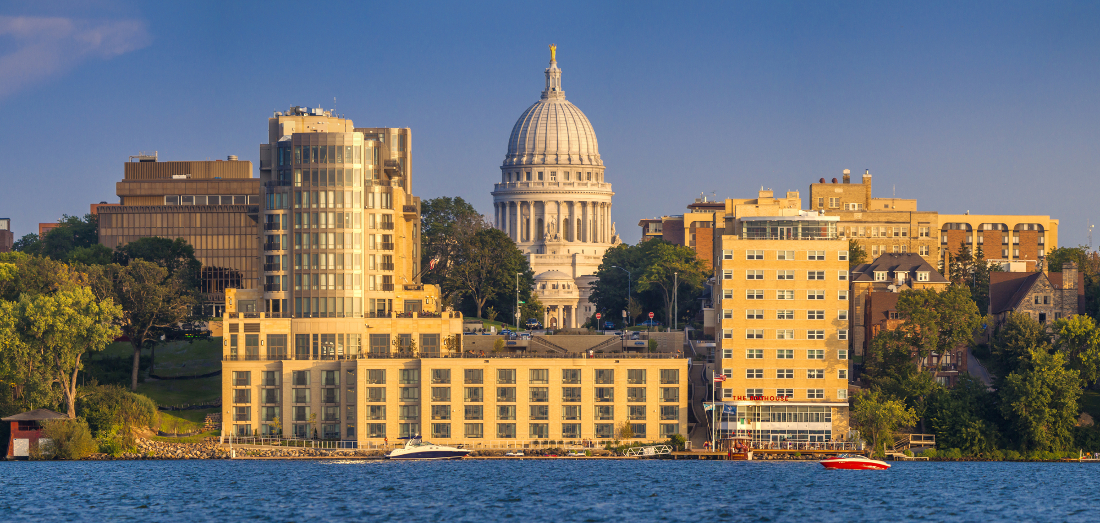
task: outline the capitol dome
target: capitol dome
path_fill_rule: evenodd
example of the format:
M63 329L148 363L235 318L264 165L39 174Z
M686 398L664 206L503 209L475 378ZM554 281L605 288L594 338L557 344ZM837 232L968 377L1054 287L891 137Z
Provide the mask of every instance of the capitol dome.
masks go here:
M510 136L504 166L533 165L575 165L602 166L595 133L590 122L583 112L566 99L561 87L561 70L557 66L556 59L551 59L550 67L545 70L546 86L540 99L526 110L516 122Z

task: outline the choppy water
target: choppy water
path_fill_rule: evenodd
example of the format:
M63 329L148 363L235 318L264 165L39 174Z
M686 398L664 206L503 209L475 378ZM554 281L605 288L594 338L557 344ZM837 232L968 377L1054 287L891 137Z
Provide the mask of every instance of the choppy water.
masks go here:
M1056 463L898 463L889 471L827 471L815 462L774 462L465 460L458 462L312 461L231 461L35 462L0 463L0 521L312 521L557 521L600 522L655 521L978 521L1100 521L1100 464Z

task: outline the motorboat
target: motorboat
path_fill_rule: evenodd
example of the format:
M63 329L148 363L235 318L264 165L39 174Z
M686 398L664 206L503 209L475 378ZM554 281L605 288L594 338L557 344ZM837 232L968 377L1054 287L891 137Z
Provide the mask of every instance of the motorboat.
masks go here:
M843 454L836 457L825 459L820 462L826 469L867 470L886 470L892 466L885 462L858 455L845 455Z
M439 445L423 440L418 436L407 438L406 445L402 448L396 449L386 456L387 459L426 460L460 459L472 452L468 449Z
M572 451L566 454L567 457L586 457L587 455L585 452L581 451Z
M522 451L511 451L513 452L509 452L505 453L505 456L512 457L520 457L524 456L524 452Z

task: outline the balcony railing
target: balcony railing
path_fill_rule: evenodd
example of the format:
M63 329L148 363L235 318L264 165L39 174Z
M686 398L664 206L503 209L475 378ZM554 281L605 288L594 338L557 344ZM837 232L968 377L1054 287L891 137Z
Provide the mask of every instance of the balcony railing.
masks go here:
M271 251L284 250L281 243L264 243L263 250L267 251Z
M394 289L394 284L390 283L385 283L381 284L381 291L392 292Z
M393 263L380 263L379 266L379 270L386 271L391 271L395 270L395 264Z
M264 292L280 292L282 291L280 283L271 283L269 284L264 284Z
M403 205L402 209L404 213L411 213L415 214L417 211L417 207L414 205Z
M379 244L379 249L382 250L389 251L393 251L394 249L394 243L390 242L388 243L384 242Z
M274 231L285 230L281 223L273 222L268 222L264 224L264 231Z
M263 267L265 272L275 272L282 271L281 263L265 263Z
M394 222L382 222L379 224L379 228L385 230L394 230Z

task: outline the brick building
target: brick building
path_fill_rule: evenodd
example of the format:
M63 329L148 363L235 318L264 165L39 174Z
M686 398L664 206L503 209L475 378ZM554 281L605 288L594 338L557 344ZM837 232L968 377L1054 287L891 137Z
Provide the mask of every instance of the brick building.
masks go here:
M990 302L988 312L994 318L995 326L1002 326L1012 313L1026 313L1040 323L1045 325L1058 319L1085 313L1085 300L1083 274L1078 272L1076 265L1071 262L1066 262L1061 273L1027 272L995 272L990 274Z

